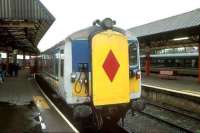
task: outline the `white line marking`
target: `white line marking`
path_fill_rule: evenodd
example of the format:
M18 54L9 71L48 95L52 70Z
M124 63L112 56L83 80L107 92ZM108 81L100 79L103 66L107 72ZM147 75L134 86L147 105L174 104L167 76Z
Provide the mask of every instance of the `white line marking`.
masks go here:
M142 86L150 87L155 88L161 90L165 90L166 91L178 93L192 96L200 98L200 95L192 93L180 91L170 89L156 86L154 86L146 84L142 84Z
M45 123L44 123L42 118L41 115L39 115L39 119L41 126L43 130L47 128L46 127Z
M74 133L79 133L79 132L74 126L64 115L54 104L43 91L40 87L36 81L35 81L37 85L41 92L47 100L53 107L57 112L65 121L66 123L67 121L67 124L76 132Z
M46 127L45 123L41 122L41 126L43 130L47 128Z
M43 117L39 116L39 121L42 122L42 118Z

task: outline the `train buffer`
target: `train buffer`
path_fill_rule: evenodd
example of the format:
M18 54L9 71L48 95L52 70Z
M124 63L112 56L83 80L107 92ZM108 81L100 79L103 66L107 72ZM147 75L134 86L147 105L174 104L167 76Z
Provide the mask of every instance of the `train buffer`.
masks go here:
M172 70L161 70L160 69L159 74L158 76L162 79L176 79L176 71Z

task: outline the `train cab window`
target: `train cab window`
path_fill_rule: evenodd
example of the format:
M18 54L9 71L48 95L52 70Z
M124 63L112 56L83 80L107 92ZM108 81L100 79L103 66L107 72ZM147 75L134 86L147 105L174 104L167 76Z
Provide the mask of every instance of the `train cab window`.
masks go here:
M132 66L137 66L138 65L137 60L138 56L137 55L137 42L135 41L129 41L129 65Z
M62 78L64 75L64 50L61 50L60 53L60 74Z

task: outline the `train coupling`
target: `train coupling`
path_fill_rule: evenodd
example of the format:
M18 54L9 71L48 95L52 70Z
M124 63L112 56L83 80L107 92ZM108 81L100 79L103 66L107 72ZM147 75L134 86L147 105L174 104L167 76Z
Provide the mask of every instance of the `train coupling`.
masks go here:
M90 106L86 105L80 105L76 106L73 110L73 117L76 118L85 118L89 117L92 113L92 110Z
M136 99L131 102L131 107L132 113L133 115L135 111L141 111L145 109L145 103L143 99Z

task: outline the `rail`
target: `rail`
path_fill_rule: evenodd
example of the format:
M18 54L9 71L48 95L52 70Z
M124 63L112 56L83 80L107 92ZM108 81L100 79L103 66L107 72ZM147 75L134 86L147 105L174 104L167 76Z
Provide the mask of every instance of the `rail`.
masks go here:
M42 91L48 98L57 108L57 110L65 116L67 116L67 117L78 130L79 132L83 133L92 132L96 132L92 130L94 129L90 129L90 126L86 127L80 127L79 124L74 121L72 117L73 116L72 112L71 112L69 107L63 99L62 99L58 96L57 95L49 85L38 75L36 75L36 79L39 84ZM129 133L125 129L117 124L114 124L112 123L108 120L106 120L106 124L104 124L102 130L99 131L99 133Z
M184 132L191 133L196 132L198 127L194 124L193 125L190 123L200 123L200 119L195 117L188 114L183 113L179 111L175 110L171 108L165 107L162 105L155 104L149 103L147 103L148 108L155 108L156 111L152 113L150 110L145 111L139 111L138 113L147 117L163 123L175 128L179 129L179 130ZM181 120L183 120L185 121L180 123L180 117L182 118ZM161 112L164 114L159 113L158 110L162 110ZM168 113L169 118L166 117L166 113L167 115ZM172 115L176 117L171 117ZM164 116L161 115L165 114Z

